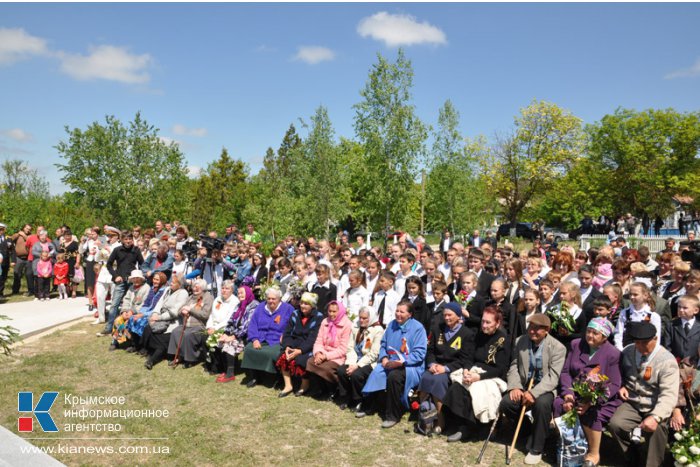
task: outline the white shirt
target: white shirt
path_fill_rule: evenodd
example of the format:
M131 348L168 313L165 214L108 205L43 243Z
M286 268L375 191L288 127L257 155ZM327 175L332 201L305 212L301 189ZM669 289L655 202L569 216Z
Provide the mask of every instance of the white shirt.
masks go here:
M351 288L347 290L342 299L342 301L346 308L348 318L354 323L359 316L359 312L362 307L368 305L370 297L369 293L365 287L360 286L356 288Z
M394 284L394 289L401 299L405 294L405 283L407 278L412 276L416 276L415 272L411 271L405 277L400 270L396 277Z
M390 289L387 293L382 290L378 291L374 296L373 307L378 316L379 312L379 308L382 301L385 300L384 313L382 324L385 326L395 319L395 314L396 308L400 300L400 298L394 289Z
M660 344L661 328L661 317L655 312L650 310L649 306L645 304L640 310L636 310L633 305L621 311L619 316L615 331L614 340L615 346L620 350L624 349L623 342L623 336L627 320L627 310L630 310L629 316L630 322L640 322L650 313L650 322L655 326L657 331L656 336Z
M365 274L366 280L366 288L371 297L374 290L378 281L379 275L378 273L375 278L371 279L368 273Z

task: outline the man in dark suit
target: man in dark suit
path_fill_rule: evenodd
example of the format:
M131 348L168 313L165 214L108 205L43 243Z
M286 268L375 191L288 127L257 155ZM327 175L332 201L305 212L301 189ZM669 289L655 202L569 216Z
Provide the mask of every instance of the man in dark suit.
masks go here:
M480 248L483 243L483 239L480 237L480 233L479 230L475 230L472 235L469 242L469 245L476 248Z
M451 233L448 229L445 229L439 245L439 251L444 254L451 248L454 242L454 238L452 238Z
M488 299L490 295L491 284L496 277L488 273L483 269L485 258L483 252L477 248L473 248L469 253L468 260L469 270L475 273L478 278L477 286L476 290L478 295L485 299Z

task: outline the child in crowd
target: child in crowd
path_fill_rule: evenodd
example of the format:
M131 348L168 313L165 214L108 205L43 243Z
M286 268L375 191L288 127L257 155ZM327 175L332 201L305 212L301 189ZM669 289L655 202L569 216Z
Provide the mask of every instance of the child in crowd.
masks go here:
M38 287L36 300L40 300L45 301L49 300L49 296L53 271L53 264L49 257L49 251L42 251L40 259L37 263L37 269L36 273L37 277L37 283Z
M69 280L68 276L69 272L69 265L65 260L65 256L62 252L56 255L56 263L54 266L54 284L57 288L59 294L59 298L62 300L68 297L67 285L69 287Z
M661 339L661 318L654 310L655 306L655 302L648 287L641 283L637 282L630 285L630 306L620 312L616 327L614 341L617 348L622 351L624 347L633 341L625 335L629 323L636 322L647 321L654 325L657 331L656 337Z
M611 303L610 313L606 318L614 324L617 324L619 313L628 305L623 298L622 288L616 284L608 284L603 289L604 296L608 298Z
M378 322L385 328L395 317L396 308L401 298L394 289L394 284L395 278L394 274L389 271L382 271L378 280L378 289L373 298L373 307L378 317Z
M354 269L348 274L349 288L343 293L342 302L345 306L348 319L354 324L359 316L359 312L361 308L369 304L370 297L368 291L364 286L365 282L365 274L358 269Z
M539 291L541 300L540 309L540 313L546 313L549 309L554 307L558 303L555 299L554 294L555 290L554 285L551 280L547 279L543 279L539 285Z

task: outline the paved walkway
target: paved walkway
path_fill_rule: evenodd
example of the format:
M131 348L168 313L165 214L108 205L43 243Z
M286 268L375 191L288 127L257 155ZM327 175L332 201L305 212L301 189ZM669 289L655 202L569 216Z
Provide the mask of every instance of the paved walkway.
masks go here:
M11 321L0 321L4 325L10 325L18 329L21 337L25 338L62 324L82 318L92 316L93 312L88 312L87 299L83 297L73 299L52 299L48 301L29 301L0 304L0 315L8 316Z

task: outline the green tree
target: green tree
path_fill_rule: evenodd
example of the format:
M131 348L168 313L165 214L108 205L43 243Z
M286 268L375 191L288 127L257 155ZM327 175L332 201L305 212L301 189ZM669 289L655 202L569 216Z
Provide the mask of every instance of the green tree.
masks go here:
M429 171L426 184L426 216L428 228L432 230L440 230L446 226L453 232L465 232L470 228L481 226L486 220L487 212L487 198L484 192L484 185L475 173L478 158L484 154L486 144L483 138L465 140L459 132L459 114L449 99L439 111L438 124L434 136L434 142L428 165Z
M515 118L515 132L510 136L498 138L487 157L482 158L482 168L489 190L503 202L506 215L510 223L515 223L523 210L538 196L546 192L558 178L576 162L585 147L585 138L580 119L554 104L543 101L535 101L521 111L520 116Z
M379 54L377 63L372 66L365 86L360 92L363 100L355 105L354 127L356 135L365 150L361 160L362 172L356 171L356 175L361 176L364 198L357 206L356 214L360 221L373 226L383 226L386 232L392 225L403 226L408 214L408 198L414 186L419 158L424 151L424 143L427 137L427 128L415 114L415 109L411 102L411 92L413 73L410 61L406 59L403 51L399 50L396 62L392 64Z
M158 129L148 124L138 112L127 128L114 116L107 116L104 125L94 121L86 130L65 128L68 135L68 140L59 142L56 148L65 163L56 165L63 174L62 181L70 187L72 199L101 214L103 218L124 228L131 225L152 223L154 218L181 218L188 206L187 173L184 157L176 143L166 144L158 137Z
M239 160L235 160L230 157L226 148L223 148L219 159L209 164L207 168L193 184L192 208L190 218L193 227L197 229L211 229L222 230L232 222L241 225L244 220L243 211L247 201L248 189L247 179L248 171L246 164Z
M675 195L687 195L699 200L700 196L700 112L681 113L672 109L660 110L651 109L640 112L627 109L618 109L614 114L603 117L599 123L590 125L587 129L591 139L589 157L593 169L600 172L595 189L614 201L613 212L631 211L640 214L645 212L651 216L668 214L673 210L671 198Z
M11 231L18 229L25 223L36 223L46 213L47 205L51 199L48 182L38 173L37 169L31 167L24 161L16 159L4 160L0 166L0 211L3 223L7 225Z

